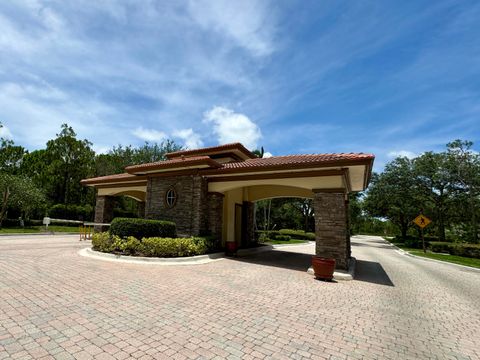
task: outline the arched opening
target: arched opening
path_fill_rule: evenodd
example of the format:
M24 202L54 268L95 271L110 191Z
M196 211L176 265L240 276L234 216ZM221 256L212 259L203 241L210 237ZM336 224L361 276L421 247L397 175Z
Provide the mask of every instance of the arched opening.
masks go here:
M309 189L300 187L274 184L262 184L252 186L232 188L224 192L223 215L223 239L226 241L233 241L240 247L247 247L256 243L255 231L259 229L256 223L256 210L255 203L271 199L313 199L314 193Z
M128 187L106 187L98 189L95 213L95 223L110 223L114 217L145 217L146 187L134 186Z

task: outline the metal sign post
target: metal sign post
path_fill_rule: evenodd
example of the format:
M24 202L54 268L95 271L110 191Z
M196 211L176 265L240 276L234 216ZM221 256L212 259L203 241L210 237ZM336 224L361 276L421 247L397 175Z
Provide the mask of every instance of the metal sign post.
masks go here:
M422 214L421 214L417 216L413 221L416 225L420 227L421 233L422 245L424 253L426 253L426 250L424 236L424 228L429 225L432 221L428 218Z

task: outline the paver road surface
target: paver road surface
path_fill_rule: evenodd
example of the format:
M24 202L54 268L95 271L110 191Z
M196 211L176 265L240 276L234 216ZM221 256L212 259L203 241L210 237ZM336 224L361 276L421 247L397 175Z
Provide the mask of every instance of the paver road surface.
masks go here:
M129 358L148 359L174 358L179 359L213 358L224 359L344 359L348 358L389 359L480 359L480 273L447 264L442 264L402 255L378 237L359 236L352 239L353 254L357 259L357 275L354 281L332 283L317 281L306 272L314 245L290 247L234 259L225 259L201 265L167 266L117 263L79 256L78 251L87 245L74 237L63 236L0 237L0 359L125 359Z

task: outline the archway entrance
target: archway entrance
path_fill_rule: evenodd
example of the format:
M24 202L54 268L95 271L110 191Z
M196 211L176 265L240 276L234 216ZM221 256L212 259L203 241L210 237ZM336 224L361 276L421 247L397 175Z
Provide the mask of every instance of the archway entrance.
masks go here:
M121 193L146 200L146 218L175 221L181 234L192 236L210 234L222 242L238 242L245 247L253 238L253 203L261 199L276 197L300 197L313 199L315 222L316 254L337 259L338 268L346 268L350 254L347 217L347 195L351 192L362 191L367 187L371 174L374 156L370 154L356 153L290 155L259 158L239 143L235 143L200 149L186 150L166 154L167 160L125 167L126 173L82 180L83 184L98 188L96 221L108 221L109 198ZM164 201L166 193L173 187L178 195L175 206L170 206Z

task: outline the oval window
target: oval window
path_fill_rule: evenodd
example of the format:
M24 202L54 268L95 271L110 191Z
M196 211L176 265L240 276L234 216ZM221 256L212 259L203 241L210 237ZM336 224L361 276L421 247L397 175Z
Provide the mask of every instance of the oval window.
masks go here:
M167 190L165 197L165 203L168 208L171 208L175 206L177 198L177 194L174 188L169 188L171 189Z

